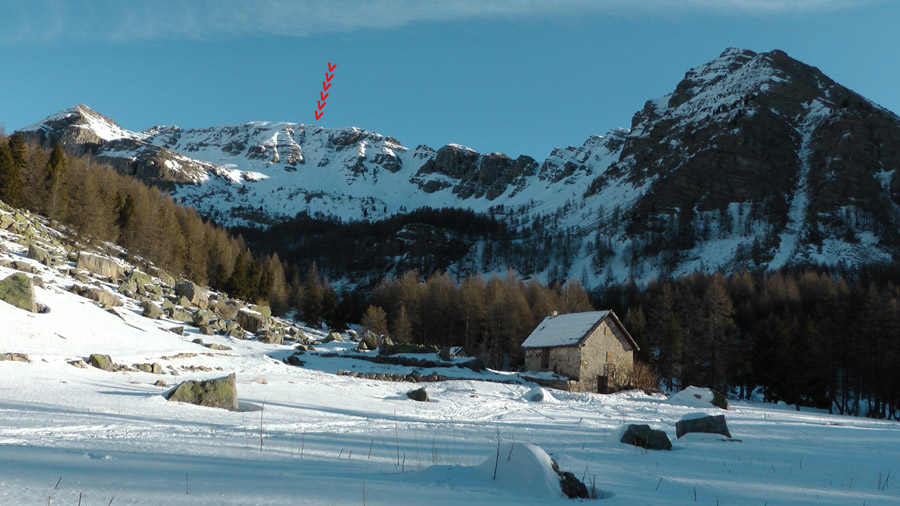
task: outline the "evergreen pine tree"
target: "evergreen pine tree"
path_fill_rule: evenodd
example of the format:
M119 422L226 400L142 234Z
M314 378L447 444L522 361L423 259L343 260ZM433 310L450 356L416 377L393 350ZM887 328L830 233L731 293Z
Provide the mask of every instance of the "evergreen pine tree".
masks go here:
M46 171L45 181L48 197L46 204L46 214L52 219L58 219L64 216L67 202L67 190L66 186L67 158L58 141L52 150Z
M23 184L21 171L19 165L16 164L11 147L12 141L8 142L0 142L0 200L13 207L21 207L23 199Z

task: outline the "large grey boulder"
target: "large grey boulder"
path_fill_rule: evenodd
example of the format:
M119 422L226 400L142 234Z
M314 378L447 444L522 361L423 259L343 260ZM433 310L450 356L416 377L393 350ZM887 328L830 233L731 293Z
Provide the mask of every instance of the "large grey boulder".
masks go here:
M142 316L153 319L157 319L161 317L163 313L162 309L154 303L149 301L143 301L141 304L142 310Z
M283 335L279 332L274 331L270 330L266 330L261 332L257 335L259 342L271 344L283 344Z
M88 364L96 368L106 371L113 371L117 370L117 364L114 363L109 355L95 354L91 354L89 358Z
M47 266L52 266L52 256L48 252L37 246L30 243L27 254L27 258L35 260Z
M14 306L28 311L37 313L40 309L35 299L32 280L22 273L16 273L0 281L0 299Z
M236 319L239 324L243 329L252 333L256 333L261 329L267 329L268 319L260 313L246 308L244 308L238 311Z
M727 427L726 421L724 415L718 415L714 416L705 416L683 419L676 423L676 431L677 439L688 433L702 433L719 434L731 439L731 434Z
M183 296L189 300L191 304L200 308L207 308L209 305L209 296L207 292L199 286L189 281L184 281L176 284L174 287L175 294L179 296Z
M207 309L201 309L193 313L192 318L192 324L198 327L202 326L209 325L211 319L215 318L215 314Z
M236 377L233 373L224 378L202 381L186 381L180 384L166 395L167 400L171 401L184 402L204 406L221 408L239 412L236 385Z
M83 287L76 285L72 285L72 291L83 297L96 301L105 307L115 307L121 305L121 301L117 295L110 291L97 287Z
M128 281L133 282L138 290L146 291L146 285L152 285L153 281L152 277L148 274L143 272L136 269L133 269L128 277Z
M665 432L661 430L652 430L649 425L643 424L631 424L626 429L621 438L622 443L633 445L646 449L661 450L671 450L672 445Z
M85 270L101 276L108 277L115 280L119 274L120 267L113 259L82 251L78 255L75 266L79 269Z
M171 308L166 308L164 311L168 318L178 321L186 323L191 323L193 319L192 314L186 310L179 308L173 307Z
M238 312L241 307L239 303L233 300L220 300L215 302L214 308L215 312L224 319L228 320L236 318Z

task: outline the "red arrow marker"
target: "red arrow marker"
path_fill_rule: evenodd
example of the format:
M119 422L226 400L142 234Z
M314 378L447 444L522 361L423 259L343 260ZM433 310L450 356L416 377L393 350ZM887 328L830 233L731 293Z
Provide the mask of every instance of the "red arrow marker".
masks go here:
M320 93L320 100L317 101L318 108L315 112L316 121L319 120L324 114L322 111L326 104L326 100L329 95L327 92L331 85L331 81L334 76L334 72L336 65L328 61L328 71L325 75L325 80L322 84L324 89Z

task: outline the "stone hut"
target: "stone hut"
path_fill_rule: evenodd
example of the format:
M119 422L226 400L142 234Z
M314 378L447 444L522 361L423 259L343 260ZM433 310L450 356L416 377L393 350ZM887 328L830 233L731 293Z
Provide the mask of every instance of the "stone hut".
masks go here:
M564 384L567 390L606 393L625 387L633 368L633 352L640 349L613 311L609 310L556 315L555 313L545 318L522 344L525 352L525 369L529 371L553 371L570 379Z

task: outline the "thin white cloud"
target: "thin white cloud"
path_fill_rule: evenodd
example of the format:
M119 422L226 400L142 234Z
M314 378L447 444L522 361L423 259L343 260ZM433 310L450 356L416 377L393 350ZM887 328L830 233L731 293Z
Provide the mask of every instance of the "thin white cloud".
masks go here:
M691 10L724 13L734 12L764 14L831 10L854 8L882 0L547 0L224 0L36 0L7 2L0 23L0 40L7 42L33 43L65 41L89 41L112 42L171 39L213 39L264 35L304 36L361 29L387 29L421 22L462 20L480 18L506 18L601 12L659 12Z

